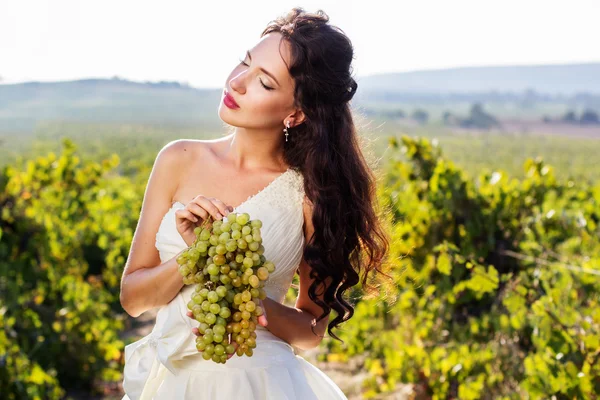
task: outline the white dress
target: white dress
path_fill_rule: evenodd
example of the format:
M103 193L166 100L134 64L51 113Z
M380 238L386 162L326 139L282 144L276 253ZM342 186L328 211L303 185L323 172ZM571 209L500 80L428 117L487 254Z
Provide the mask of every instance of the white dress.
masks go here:
M122 400L172 400L267 400L324 400L347 399L338 386L322 371L294 352L294 348L262 326L256 325L257 345L251 357L235 355L224 364L218 364L210 360L204 360L195 346L195 336L191 330L200 324L187 316L187 305L194 290L194 285L186 285L172 301L159 309L155 325L150 334L125 347L125 361L123 387L126 394ZM302 175L293 169L288 169L259 192L251 196L233 211L238 212L248 212L252 219L260 219L263 224L261 231L266 259L275 263L276 268L264 285L269 298L282 303L301 259L304 244L302 203L304 195ZM155 245L159 252L161 263L171 259L187 246L176 229L174 211L185 206L177 201L165 215L157 232Z

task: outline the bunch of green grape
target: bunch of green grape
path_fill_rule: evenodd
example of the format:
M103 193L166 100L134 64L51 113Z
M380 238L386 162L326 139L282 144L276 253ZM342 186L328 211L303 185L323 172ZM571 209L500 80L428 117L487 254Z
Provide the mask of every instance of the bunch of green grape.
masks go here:
M196 339L196 347L204 359L224 364L229 356L235 352L239 356L252 356L256 343L256 326L259 318L265 311L257 304L266 297L264 283L275 269L275 265L264 257L261 233L262 222L257 219L251 221L248 213L229 213L226 219L213 221L210 217L200 226L195 228L196 241L176 258L185 285L196 284L195 290L187 306L199 323L198 330L200 334ZM228 334L238 345L237 350L227 340Z

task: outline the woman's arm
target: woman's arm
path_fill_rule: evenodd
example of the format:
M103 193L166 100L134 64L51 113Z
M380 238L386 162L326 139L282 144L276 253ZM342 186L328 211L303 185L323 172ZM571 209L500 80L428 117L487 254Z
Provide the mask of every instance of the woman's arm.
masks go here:
M262 300L265 311L267 322L266 328L272 333L294 346L304 350L318 346L324 335L329 320L327 316L318 322L313 329L312 321L322 314L323 309L311 300L308 294L308 289L314 280L310 278L310 265L302 258L299 268L299 294L294 308L279 303L269 298ZM314 227L312 221L312 207L306 198L303 206L304 218L304 227L305 243L308 243L314 232ZM317 298L323 300L324 289L317 288ZM331 280L326 280L326 285L329 285Z
M300 288L298 297L295 307L290 307L279 303L268 297L261 301L264 309L267 321L266 328L272 333L295 347L306 350L316 347L319 345L325 332L329 319L327 316L318 322L313 329L312 324L312 320L317 318L322 312L322 308L312 301L308 296L308 288L312 281L309 277L310 266L302 260L299 270L300 276ZM322 300L323 296L316 296ZM317 293L321 293L318 288Z
M155 246L156 234L164 216L171 206L171 195L175 193L179 180L175 174L185 161L185 155L191 153L185 149L190 146L183 139L169 143L158 153L146 188L139 220L132 242L130 252L124 270L121 282L120 300L123 308L130 316L137 317L147 310L169 303L180 291L184 285L182 276L178 271L178 265L175 257L161 264L158 251Z
M121 303L126 312L131 316L136 318L144 312L150 309L167 304L178 294L184 285L183 278L178 270L178 264L175 260L180 253L164 263L154 267L143 267L139 268L134 272L124 275L121 285Z

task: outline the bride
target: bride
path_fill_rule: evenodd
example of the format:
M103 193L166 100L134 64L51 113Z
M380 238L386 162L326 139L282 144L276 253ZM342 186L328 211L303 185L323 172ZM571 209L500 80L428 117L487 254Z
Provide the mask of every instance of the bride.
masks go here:
M145 192L141 213L121 282L121 305L134 318L155 307L159 310L151 334L125 347L124 399L299 399L346 399L345 395L327 375L297 354L296 350L318 347L326 332L340 340L331 330L352 317L354 309L343 297L344 292L361 282L366 285L368 273L380 268L389 247L388 239L378 218L374 187L377 180L362 156L349 105L358 86L349 73L354 49L341 30L329 24L325 12L309 13L298 7L269 23L258 41L227 77L218 116L235 130L229 135L216 140L179 140L169 143L158 153ZM200 325L186 308L194 291L193 285L184 285L175 259L195 241L194 228L210 217L220 220L232 212L245 213L263 222L261 230L265 257L277 267L265 283L266 298L260 304L264 311L254 328L256 345L251 356L232 354L224 365L203 358L195 345ZM294 308L283 303L295 274L299 275L299 291ZM238 346L229 336L224 342ZM330 310L337 315L329 322Z

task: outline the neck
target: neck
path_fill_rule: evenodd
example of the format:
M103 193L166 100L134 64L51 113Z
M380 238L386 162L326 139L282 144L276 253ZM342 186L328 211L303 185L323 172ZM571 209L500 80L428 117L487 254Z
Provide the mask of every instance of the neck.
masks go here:
M286 169L283 159L283 133L279 136L277 132L236 127L234 133L228 136L227 144L223 156L232 167L241 170L251 171L254 170L281 170Z

